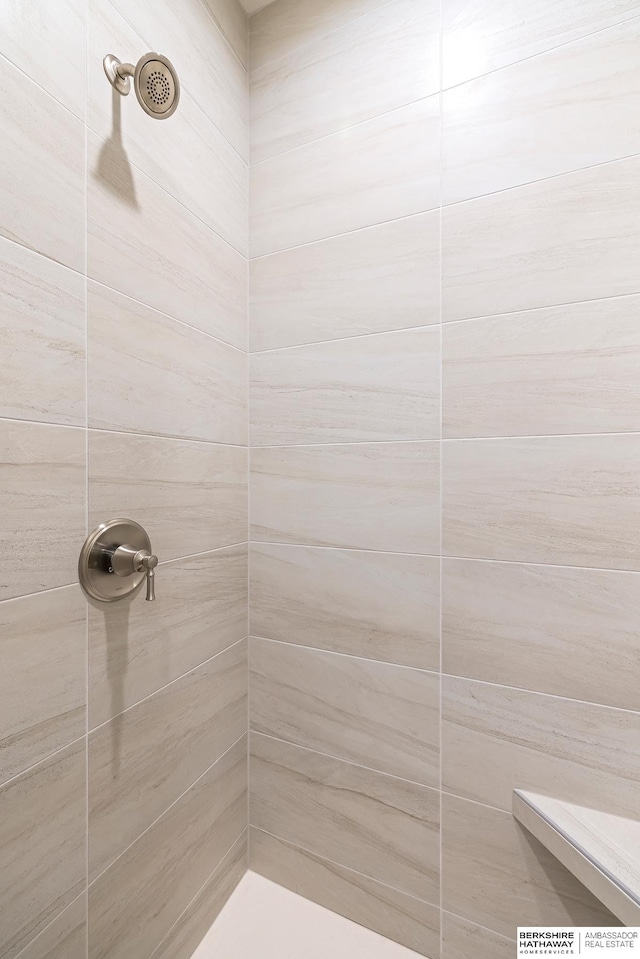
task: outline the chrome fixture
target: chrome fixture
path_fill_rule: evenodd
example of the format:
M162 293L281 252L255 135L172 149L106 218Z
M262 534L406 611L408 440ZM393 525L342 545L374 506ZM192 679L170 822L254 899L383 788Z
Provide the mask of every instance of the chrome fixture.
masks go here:
M167 58L154 52L149 52L142 56L135 66L130 63L123 63L111 53L104 57L103 64L106 75L112 85L121 95L126 96L130 93L132 77L135 91L138 101L147 114L158 119L168 118L176 111L180 96L180 85L176 70Z
M155 570L159 559L152 553L150 540L144 528L137 523L127 519L116 519L100 525L88 536L82 548L79 560L79 579L84 590L91 598L104 602L113 602L124 598L135 592L146 577L146 601L155 601Z

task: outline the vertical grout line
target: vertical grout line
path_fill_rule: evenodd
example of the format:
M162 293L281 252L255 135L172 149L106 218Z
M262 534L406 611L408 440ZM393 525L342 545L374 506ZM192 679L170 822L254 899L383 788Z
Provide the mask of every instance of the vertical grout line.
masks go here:
M439 706L438 710L439 738L439 926L440 959L444 959L443 873L443 783L442 779L443 761L442 708L443 690L442 676L443 672L443 483L443 152L443 110L444 106L443 83L443 2L440 0L438 22L439 92L439 123L438 127L439 145L439 291L440 348L439 363L440 382L439 397L440 402L439 417L439 471L440 475L439 494L439 544L440 548L439 567Z
M89 332L88 309L88 150L88 88L89 66L89 0L84 1L85 28L85 73L84 77L85 89L84 124L84 298L85 320L85 532L88 536L89 512ZM89 959L89 906L88 902L89 868L89 687L89 605L87 600L85 618L85 894L85 947L86 959Z
M251 311L250 296L251 292L250 269L251 207L250 186L251 162L251 88L250 84L251 68L251 51L250 16L246 17L247 40L247 110L248 114L249 144L246 173L247 209L247 273L246 277L247 303L247 337L246 341L247 357L247 635L247 743L247 868L251 865L251 831L250 827L251 809L251 773L250 750L251 698L250 666L251 656L251 484Z

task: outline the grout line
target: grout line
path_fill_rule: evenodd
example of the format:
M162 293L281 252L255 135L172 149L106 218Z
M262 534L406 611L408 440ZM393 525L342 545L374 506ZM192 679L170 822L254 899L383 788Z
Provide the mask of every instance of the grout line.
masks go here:
M56 758L66 751L78 746L82 743L86 743L87 738L85 732L74 739L55 749L50 753L16 773L0 783L0 793L13 784L23 776L32 774L38 767L56 760Z
M89 505L90 489L89 474L90 470L89 449L89 366L90 362L89 339L89 288L88 277L89 235L89 132L88 121L89 111L88 88L89 64L89 0L84 0L85 36L85 106L84 129L84 295L85 325L84 329L85 399L85 508L84 513L85 535L89 535L89 521L90 509ZM85 959L89 959L90 944L89 939L88 891L89 881L90 827L89 729L89 700L90 680L89 657L89 630L90 608L89 603L85 601L85 874L84 878L86 902L85 925Z
M443 909L443 915L446 914L451 917L457 919L465 923L470 924L515 946L517 941L507 937L472 919L461 916L449 909Z
M438 321L433 323L410 327L406 327L388 330L377 330L364 332L341 337L334 337L326 339L261 350L252 351L248 354L251 358L268 354L282 353L289 351L306 349L310 347L321 346L355 340L360 340L372 337L387 336L395 336L408 333L420 333L424 331L436 332L442 324Z
M259 446L255 444L250 448L254 453L262 450L287 449L327 448L344 447L375 446L390 446L388 445L400 446L418 444L439 444L439 440L436 436L431 438L416 439L369 440L348 442L311 443L289 444L279 444Z
M412 666L387 660L379 660L372 658L349 653L345 653L323 647L311 646L301 643L284 641L266 637L257 634L249 633L249 639L270 643L274 643L292 650L297 649L307 650L323 654L336 656L344 658L356 660L362 663L374 663L382 666L405 670L409 670L413 672L430 675L435 677L439 675L439 670L435 669L428 669L424 667Z
M638 291L599 297L586 300L576 300L531 307L503 312L446 320L441 321L444 328L470 322L498 320L510 317L521 317L536 313L562 309L569 307L605 303L609 301L614 301L637 298L640 292L640 288Z
M192 444L201 444L210 447L216 447L224 449L232 449L247 450L248 448L246 444L225 443L220 441L163 433L145 432L139 431L90 426L88 431L91 433L114 434L135 437L143 437L153 439L168 440Z
M230 37L228 37L221 23L218 22L209 4L204 0L200 0L202 6L231 52L242 68L248 79L248 65L245 65L240 56L233 45Z
M29 943L16 954L14 959L20 959L27 956L31 952L32 948L38 944L37 940L44 936L47 931L50 930L62 915L77 904L81 899L87 896L87 888L85 887L81 892L58 912L36 935ZM85 938L86 946L85 953L88 949L88 922L85 922Z
M442 833L443 811L442 791L443 779L443 684L442 676L443 664L443 472L443 356L443 328L443 186L444 162L443 59L443 0L439 0L438 34L439 62L439 195L440 202L439 215L439 308L440 332L439 433L440 437L439 456L439 614L438 632L439 640L438 733L438 780L439 802L438 842L439 894L439 933L440 955L444 957L443 886L443 848Z

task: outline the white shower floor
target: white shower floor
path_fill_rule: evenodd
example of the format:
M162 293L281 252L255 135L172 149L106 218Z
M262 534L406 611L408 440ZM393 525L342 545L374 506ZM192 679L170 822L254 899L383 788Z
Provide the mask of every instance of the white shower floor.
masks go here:
M423 959L418 954L293 893L255 873L247 872L191 959L413 959Z

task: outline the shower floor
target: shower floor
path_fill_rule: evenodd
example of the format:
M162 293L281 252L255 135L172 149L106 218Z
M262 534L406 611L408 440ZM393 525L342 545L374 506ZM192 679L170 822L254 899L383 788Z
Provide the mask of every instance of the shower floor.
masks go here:
M413 959L424 959L416 953L317 905L252 872L248 872L240 883L191 959Z

